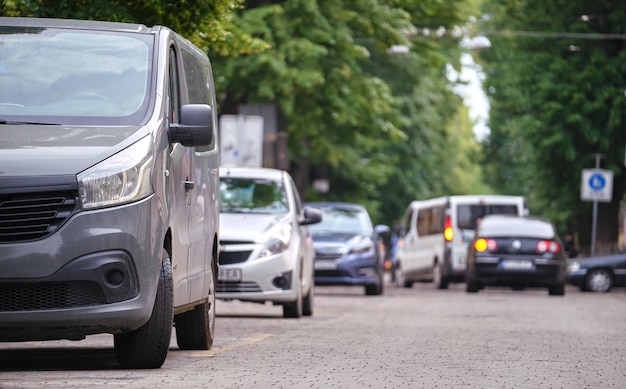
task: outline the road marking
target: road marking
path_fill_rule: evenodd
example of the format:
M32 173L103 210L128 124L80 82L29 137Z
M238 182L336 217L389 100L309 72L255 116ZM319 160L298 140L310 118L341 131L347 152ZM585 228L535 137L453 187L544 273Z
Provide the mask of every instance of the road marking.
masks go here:
M192 356L197 357L211 357L219 353L232 350L241 347L249 345L260 342L270 337L275 336L272 334L257 334L249 338L240 341L225 345L225 346L204 351L193 353Z

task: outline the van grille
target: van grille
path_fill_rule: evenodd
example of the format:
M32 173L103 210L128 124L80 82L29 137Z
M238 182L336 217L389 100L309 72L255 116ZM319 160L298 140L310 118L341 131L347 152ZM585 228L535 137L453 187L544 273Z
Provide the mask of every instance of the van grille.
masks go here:
M0 311L9 312L57 309L80 307L105 304L105 299L101 290L96 283L90 282L50 282L46 283L18 283L0 284Z
M0 194L0 242L20 242L40 239L53 233L73 214L79 209L78 193L74 191L58 191L56 192L22 193L10 194Z

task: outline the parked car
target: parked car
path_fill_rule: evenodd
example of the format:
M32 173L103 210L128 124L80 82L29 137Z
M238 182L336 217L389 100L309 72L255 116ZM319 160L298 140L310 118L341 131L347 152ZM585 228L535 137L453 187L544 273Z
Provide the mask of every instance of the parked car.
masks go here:
M169 350L173 323L179 349L210 349L214 339L219 220L219 149L217 139L217 106L210 62L204 52L167 27L98 21L0 17L0 328L0 341L54 340L59 339L79 340L93 334L112 333L116 358L123 368L160 368Z
M285 171L267 168L221 167L220 172L220 245L219 268L216 298L223 300L237 300L261 303L270 302L276 305L282 305L284 318L294 318L312 315L314 302L314 251L308 225L321 221L319 210L303 206L291 176Z
M384 291L384 266L385 252L383 240L381 235L390 232L389 226L378 225L374 227L366 208L360 204L336 202L318 202L307 204L320 210L323 216L321 223L311 226L311 230L315 248L315 285L350 285L365 286L365 295L381 295Z
M485 286L509 286L516 290L521 290L527 287L546 287L551 295L565 295L565 278L566 256L563 245L553 224L548 220L540 217L504 215L491 215L485 217L478 226L472 243L468 251L466 277L466 292L475 293Z
M626 286L626 252L621 253L596 256L576 259L570 262L567 268L567 274L566 279L569 284L577 286L583 291L590 291L603 293L610 291L612 287L622 287Z

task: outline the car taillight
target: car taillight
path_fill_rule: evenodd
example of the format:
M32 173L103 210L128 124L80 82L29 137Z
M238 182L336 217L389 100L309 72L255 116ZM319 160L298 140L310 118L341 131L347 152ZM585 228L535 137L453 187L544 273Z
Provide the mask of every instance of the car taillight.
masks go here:
M537 243L536 247L536 251L539 253L543 253L547 252L554 253L559 253L561 250L560 244L556 241L550 240L542 240Z
M487 239L479 238L481 239L477 239L474 243L474 247L476 251L480 252L484 252L488 250L491 251L496 251L497 249L497 244L495 240L491 239Z
M445 219L444 228L444 238L446 242L450 242L453 240L454 236L451 219L449 215L447 215Z

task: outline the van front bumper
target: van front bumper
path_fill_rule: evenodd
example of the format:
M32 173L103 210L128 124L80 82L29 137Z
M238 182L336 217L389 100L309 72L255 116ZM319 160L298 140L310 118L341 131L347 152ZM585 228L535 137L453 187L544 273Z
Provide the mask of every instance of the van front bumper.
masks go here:
M161 265L155 235L150 218L153 198L149 198L137 203L108 209L77 213L53 234L36 241L0 244L0 341L50 340L57 339L81 339L88 335L100 333L120 333L138 328L149 319L156 294Z

